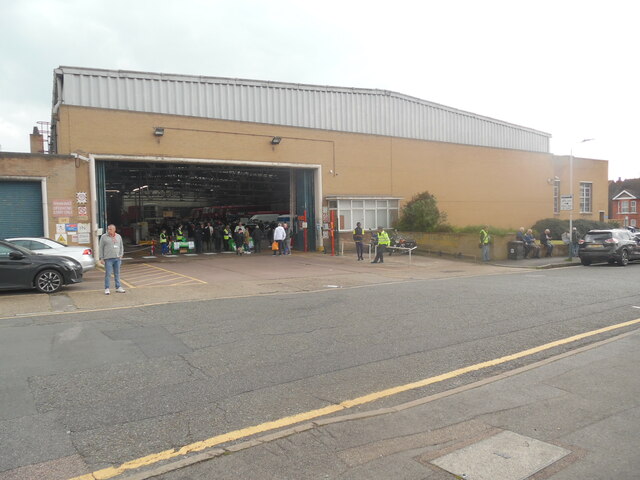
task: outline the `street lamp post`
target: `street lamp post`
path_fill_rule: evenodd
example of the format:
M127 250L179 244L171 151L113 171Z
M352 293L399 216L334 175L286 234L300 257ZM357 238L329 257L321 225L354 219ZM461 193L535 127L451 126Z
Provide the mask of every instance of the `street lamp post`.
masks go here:
M573 247L572 243L573 233L573 211L575 202L574 201L573 173L573 149L575 145L595 140L593 138L588 138L580 141L573 145L570 150L569 165L569 175L571 203L571 208L569 212L569 260L571 261L573 258Z

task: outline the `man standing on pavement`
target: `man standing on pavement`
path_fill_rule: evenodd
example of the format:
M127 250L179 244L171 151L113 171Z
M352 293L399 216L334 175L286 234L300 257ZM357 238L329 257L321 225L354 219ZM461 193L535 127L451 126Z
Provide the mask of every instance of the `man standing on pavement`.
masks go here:
M480 232L480 247L482 250L482 258L484 262L490 261L490 256L489 252L490 246L490 242L489 227L485 226Z
M357 258L358 261L363 260L363 230L360 222L357 222L356 227L353 231L353 239L355 243Z
M546 252L545 257L551 257L552 255L553 250L554 246L551 242L552 239L551 234L549 229L545 229L541 236L540 240L541 244L545 246L546 248Z
M115 283L116 292L121 293L125 293L125 289L120 285L120 271L121 259L124 254L123 242L121 236L117 234L115 225L111 224L107 226L107 233L102 235L99 244L99 255L100 263L105 266L105 294L110 295L110 278L113 271Z
M386 249L390 244L390 239L387 233L382 229L384 228L378 225L377 232L377 240L378 238L377 246L377 250L375 259L370 263L383 263L384 253Z
M571 256L573 257L578 257L579 247L580 236L579 234L576 227L573 227L573 229L571 235Z

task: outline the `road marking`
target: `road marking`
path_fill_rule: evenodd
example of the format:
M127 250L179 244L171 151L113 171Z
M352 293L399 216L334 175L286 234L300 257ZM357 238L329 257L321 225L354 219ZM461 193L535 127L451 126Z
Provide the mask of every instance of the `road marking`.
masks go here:
M167 272L171 273L175 275L190 279L199 283L203 284L207 284L207 282L201 280L194 277L193 277L175 272L173 272L173 271L152 265L148 264L143 264L151 268L153 268Z
M383 390L325 407L305 412L222 434L184 446L179 449L170 449L126 462L117 467L111 467L73 478L68 480L107 480L118 476L128 471L133 470L177 457L204 450L225 443L310 420L385 398L407 391L427 386L457 377L472 372L495 366L538 353L547 350L593 336L633 325L640 324L640 318L590 331L548 343L495 359L454 370L443 374Z

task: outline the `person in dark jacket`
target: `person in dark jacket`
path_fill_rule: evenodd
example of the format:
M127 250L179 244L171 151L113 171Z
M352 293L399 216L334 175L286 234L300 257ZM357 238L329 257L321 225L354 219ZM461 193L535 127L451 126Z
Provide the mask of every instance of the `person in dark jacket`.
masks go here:
M245 236L244 228L239 228L241 229L236 229L233 233L233 238L236 248L236 255L242 255L243 253L243 247Z
M545 230L541 235L540 241L542 245L546 247L546 252L545 257L551 257L552 255L553 247L554 247L552 243L551 242L551 234L549 229L545 229Z
M203 240L206 247L207 252L211 252L212 250L212 239L213 227L212 227L210 222L209 222L204 226L203 231Z
M260 227L260 225L258 225L254 227L254 228L251 235L253 240L254 246L254 252L256 253L260 253L261 251L261 246L262 240L264 237L264 235Z
M195 246L195 250L198 254L202 253L203 249L202 250L203 244L203 227L201 223L198 223L194 226L193 235Z
M356 227L353 231L353 239L355 243L357 258L358 261L364 260L363 257L363 243L364 233L360 222L357 222Z
M216 253L221 253L223 246L223 225L218 221L215 226L213 232L214 245Z

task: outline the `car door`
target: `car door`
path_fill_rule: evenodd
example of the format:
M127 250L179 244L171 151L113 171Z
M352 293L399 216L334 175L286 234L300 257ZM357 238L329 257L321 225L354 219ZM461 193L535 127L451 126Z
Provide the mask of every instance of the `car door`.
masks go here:
M4 289L27 288L31 287L34 274L33 264L30 256L5 244L0 244L0 288ZM12 258L12 253L17 254L23 258Z

